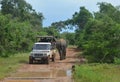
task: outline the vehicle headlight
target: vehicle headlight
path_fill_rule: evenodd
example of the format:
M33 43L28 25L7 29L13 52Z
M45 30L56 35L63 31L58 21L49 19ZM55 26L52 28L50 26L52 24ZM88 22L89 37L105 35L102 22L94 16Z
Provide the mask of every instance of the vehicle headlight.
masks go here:
M34 53L30 53L31 56L34 56Z

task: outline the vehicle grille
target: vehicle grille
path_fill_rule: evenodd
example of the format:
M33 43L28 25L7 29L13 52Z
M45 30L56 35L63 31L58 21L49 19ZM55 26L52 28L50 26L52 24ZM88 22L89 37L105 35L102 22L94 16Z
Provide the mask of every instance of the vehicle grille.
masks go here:
M34 54L35 57L42 57L44 55L42 54Z

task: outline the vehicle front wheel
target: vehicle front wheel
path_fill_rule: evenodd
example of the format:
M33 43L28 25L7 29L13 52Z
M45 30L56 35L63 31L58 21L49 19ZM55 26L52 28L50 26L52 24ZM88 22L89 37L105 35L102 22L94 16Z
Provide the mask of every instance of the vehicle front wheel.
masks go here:
M50 60L50 59L49 55L46 60L46 64L49 64Z
M33 60L30 56L29 59L29 64L33 64Z

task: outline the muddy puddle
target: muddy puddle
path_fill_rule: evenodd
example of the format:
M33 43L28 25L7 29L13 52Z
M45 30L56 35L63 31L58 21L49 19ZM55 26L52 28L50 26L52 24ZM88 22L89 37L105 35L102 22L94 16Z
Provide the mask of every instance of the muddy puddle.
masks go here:
M52 70L46 71L32 72L19 72L14 74L10 77L7 79L51 79L54 78L52 79L59 77L66 77L67 75L67 77L72 75L71 70L72 69L64 70L60 70L54 69Z

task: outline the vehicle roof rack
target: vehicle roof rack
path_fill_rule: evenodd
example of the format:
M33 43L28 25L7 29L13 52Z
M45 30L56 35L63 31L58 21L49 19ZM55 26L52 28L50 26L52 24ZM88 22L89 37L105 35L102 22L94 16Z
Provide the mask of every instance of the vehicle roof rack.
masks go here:
M56 42L56 38L53 36L39 36L35 37L37 38L37 43L38 41L41 42Z

